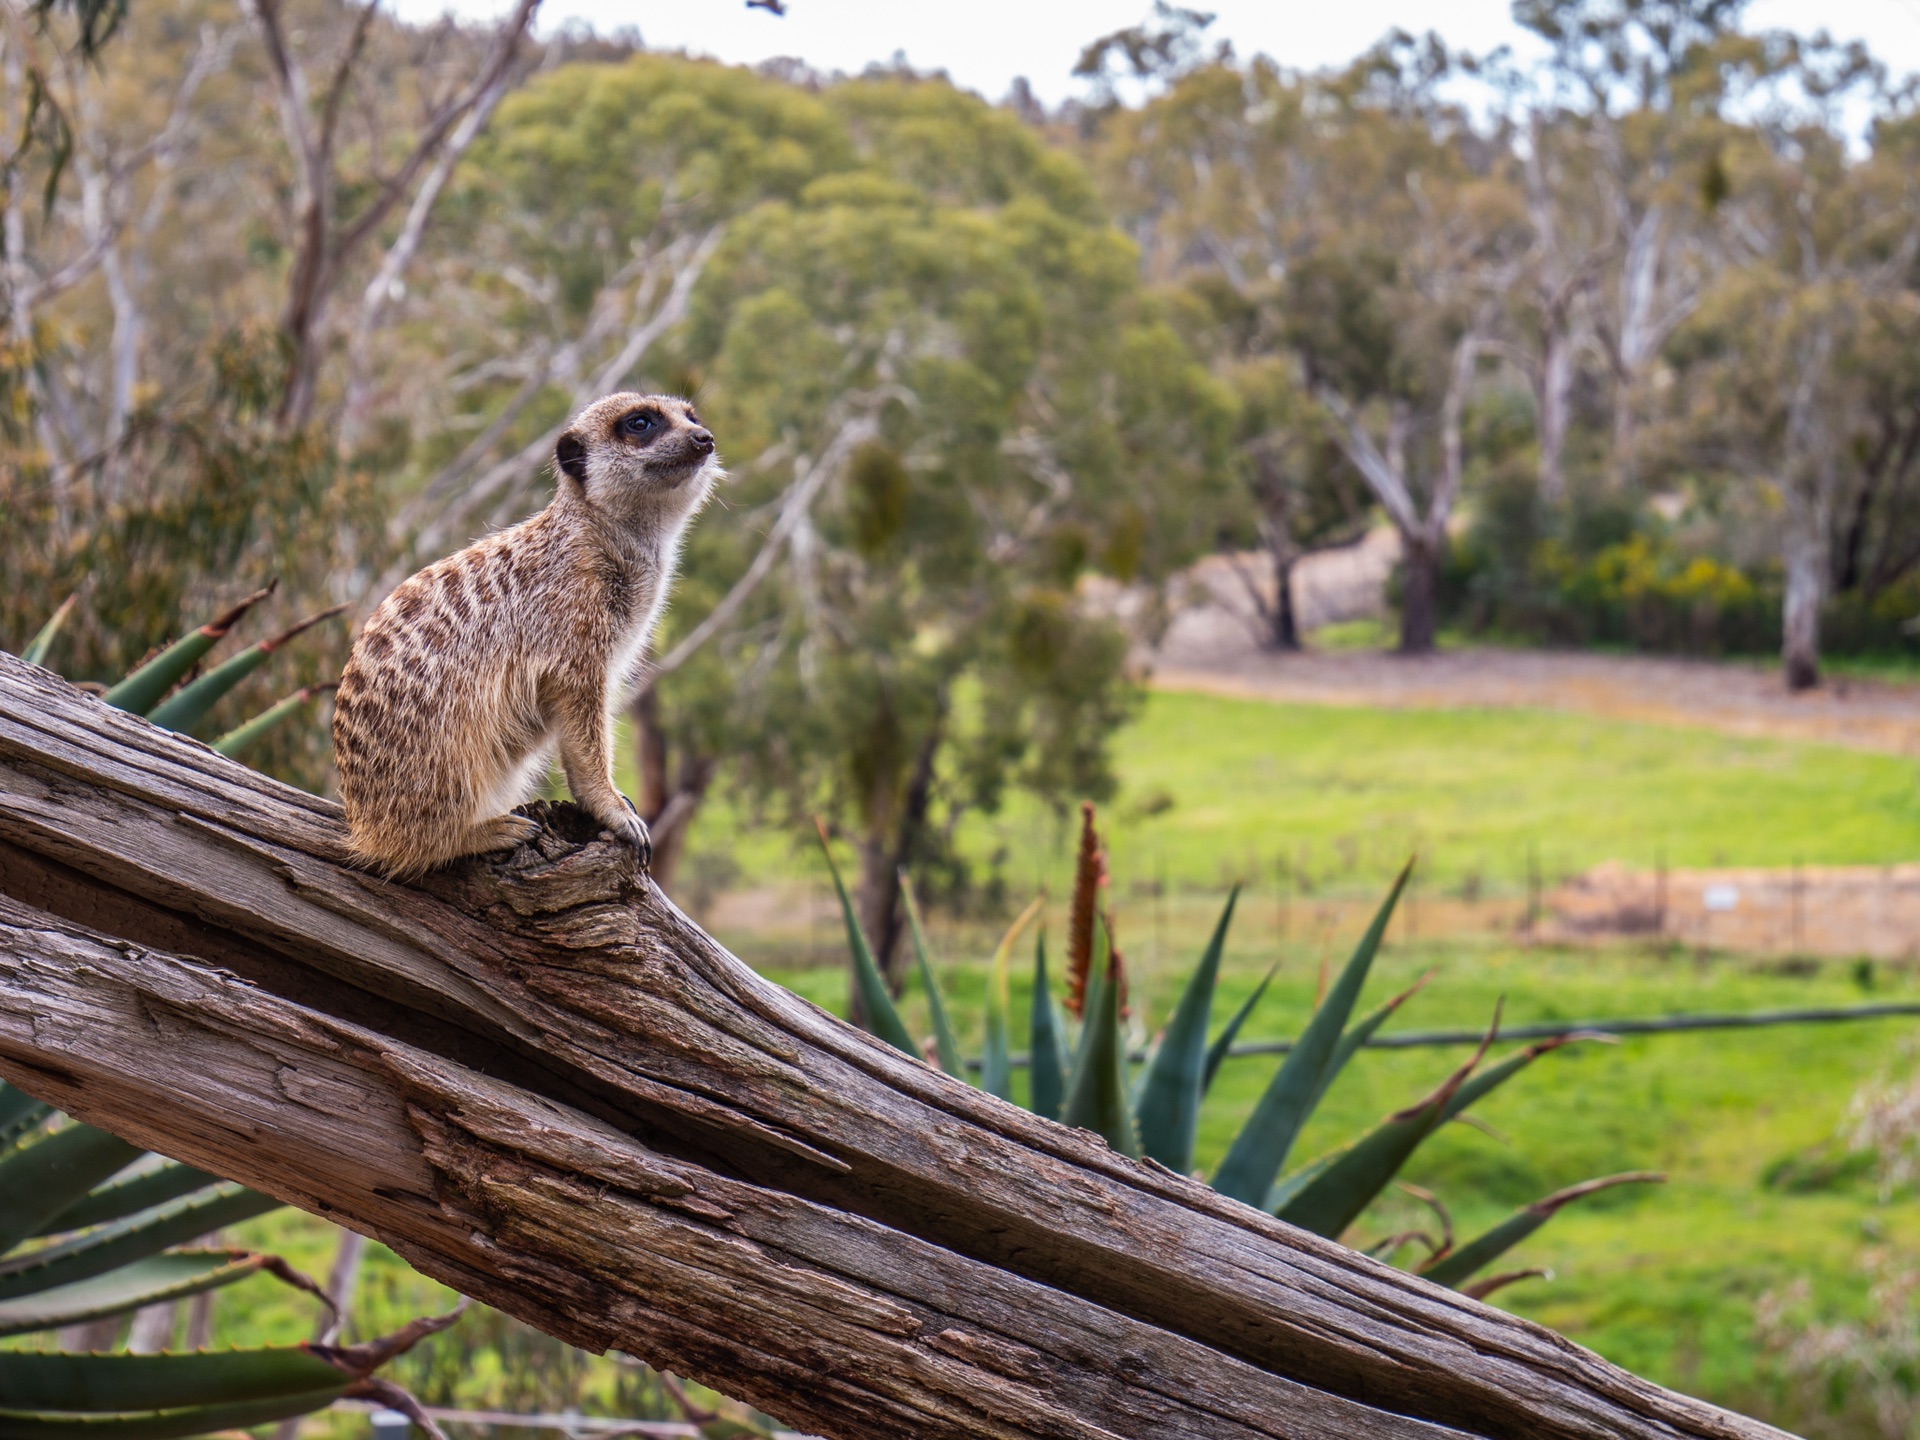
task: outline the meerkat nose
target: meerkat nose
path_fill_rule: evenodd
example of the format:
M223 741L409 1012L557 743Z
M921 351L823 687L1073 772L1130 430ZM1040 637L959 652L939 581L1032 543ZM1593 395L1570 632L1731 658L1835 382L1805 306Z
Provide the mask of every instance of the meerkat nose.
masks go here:
M714 439L710 431L702 427L696 427L690 431L690 437L695 447L704 453L711 453L715 447Z

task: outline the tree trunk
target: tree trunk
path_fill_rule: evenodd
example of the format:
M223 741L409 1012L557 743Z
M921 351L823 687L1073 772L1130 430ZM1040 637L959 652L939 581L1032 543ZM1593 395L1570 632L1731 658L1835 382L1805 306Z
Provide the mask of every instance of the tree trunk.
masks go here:
M1823 547L1802 536L1790 536L1786 556L1786 582L1782 614L1783 632L1782 654L1786 684L1790 690L1800 691L1817 687L1820 679L1820 613L1824 596L1826 555Z
M11 657L0 657L0 1075L88 1121L377 1237L434 1277L583 1348L618 1348L835 1440L1323 1437L1388 1440L1764 1440L1781 1432L1644 1383L1548 1331L1407 1275L986 1095L856 1031L755 975L696 928L573 806L535 807L547 830L516 852L448 867L411 889L344 867L339 810L120 712Z
M1270 615L1270 649L1282 652L1298 652L1302 649L1292 591L1292 574L1300 555L1290 547L1284 553L1276 546L1273 551L1275 596Z
M1401 534L1403 549L1401 568L1401 629L1398 649L1402 655L1425 655L1435 650L1438 624L1439 583L1443 541L1402 529Z
M875 830L862 838L858 906L860 918L878 966L892 994L899 996L906 982L907 962L900 949L906 926L900 894L899 876L919 852L931 804L936 761L944 727L937 720L918 751L892 830ZM851 989L854 1019L863 1026L867 1019L861 1009L857 986Z

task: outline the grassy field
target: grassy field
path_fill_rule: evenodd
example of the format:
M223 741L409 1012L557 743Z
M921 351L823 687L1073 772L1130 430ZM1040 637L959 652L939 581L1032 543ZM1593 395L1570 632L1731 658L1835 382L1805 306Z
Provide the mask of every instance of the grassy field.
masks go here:
M1567 713L1500 709L1423 711L1322 707L1156 692L1114 745L1121 788L1103 817L1120 892L1219 890L1242 879L1259 895L1370 891L1417 850L1422 885L1442 891L1512 891L1523 885L1530 850L1549 879L1613 859L1650 869L1663 857L1672 866L1884 863L1920 856L1920 775L1911 759L1824 746L1622 722ZM969 816L958 834L977 878L1023 895L1046 883L1058 894L1068 875L1072 821L1016 796L998 816ZM816 848L750 826L724 801L703 815L692 842L688 870L734 886L825 879Z

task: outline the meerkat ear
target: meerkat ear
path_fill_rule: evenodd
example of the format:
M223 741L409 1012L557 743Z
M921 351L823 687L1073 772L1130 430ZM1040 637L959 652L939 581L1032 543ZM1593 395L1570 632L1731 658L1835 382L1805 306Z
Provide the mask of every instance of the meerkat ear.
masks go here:
M555 461L560 472L583 484L587 480L586 447L575 433L568 431L561 436L556 444Z

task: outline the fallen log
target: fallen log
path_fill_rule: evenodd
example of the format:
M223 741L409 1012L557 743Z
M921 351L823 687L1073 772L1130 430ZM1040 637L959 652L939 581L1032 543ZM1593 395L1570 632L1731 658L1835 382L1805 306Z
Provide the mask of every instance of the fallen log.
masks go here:
M1760 1437L1781 1432L1640 1380L1549 1331L1382 1265L939 1074L761 979L690 922L571 806L548 807L542 837L508 856L466 863L407 888L344 866L338 811L0 655L0 1075L81 1118L375 1236L432 1276L580 1347L621 1350L749 1401L786 1422L830 1437L1582 1437Z

